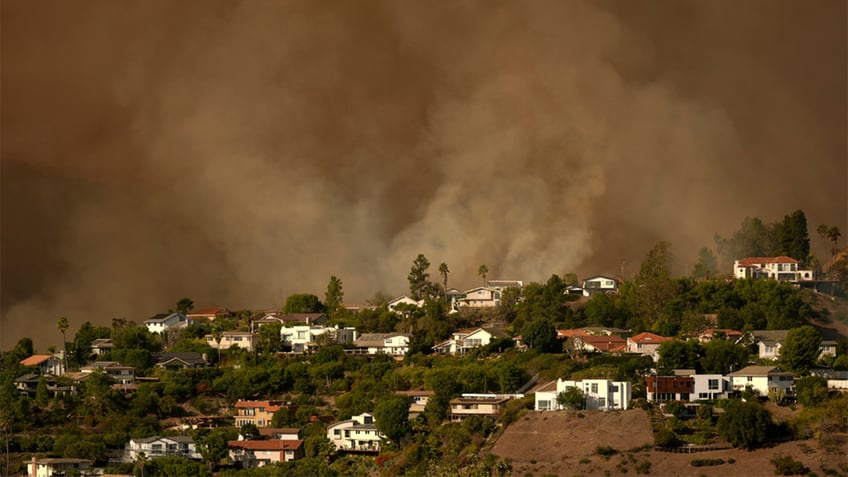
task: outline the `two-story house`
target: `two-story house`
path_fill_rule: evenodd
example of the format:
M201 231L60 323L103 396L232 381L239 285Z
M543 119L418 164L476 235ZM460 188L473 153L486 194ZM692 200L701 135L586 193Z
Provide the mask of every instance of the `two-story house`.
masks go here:
M759 366L751 365L728 375L731 380L731 386L734 391L742 391L749 386L756 391L762 396L767 396L769 392L772 388L776 388L781 389L790 395L794 393L794 374L783 370L775 366Z
M287 402L274 400L238 400L235 405L236 412L235 421L236 427L240 427L246 424L254 424L257 428L270 427L274 413L282 409L292 410L291 404Z
M456 299L457 307L485 308L489 308L499 306L501 299L501 291L495 288L484 286L473 288L464 292L464 297Z
M225 350L234 346L249 352L252 352L259 340L258 334L245 331L225 331L221 333L221 338L220 343L213 334L209 334L205 335L205 340L210 347L220 350Z
M282 346L294 353L306 353L323 343L349 344L353 342L357 336L356 329L352 327L339 328L338 326L333 327L329 327L314 325L297 325L295 326L283 326L280 331Z
M369 413L364 413L359 415L353 416L348 420L341 421L328 426L327 431L327 438L335 445L338 450L344 451L372 452L377 453L381 451L382 442L387 438L377 429L373 415Z
M755 279L762 278L793 282L814 280L814 275L812 270L801 270L800 267L801 262L788 256L780 256L776 257L751 257L740 259L735 261L733 270L735 278L740 279L750 278Z
M196 324L193 320L191 320L181 313L178 312L174 313L161 313L154 316L144 322L149 332L158 334L173 329L181 329Z
M636 353L652 357L656 362L659 358L658 349L662 343L674 340L670 337L666 337L647 332L643 332L631 337L627 338L627 353Z
M34 355L18 362L21 366L37 368L40 374L48 374L56 376L64 375L65 367L62 359L53 355Z
M578 388L584 396L584 408L591 410L609 410L618 409L625 410L629 408L632 394L632 384L628 382L602 379L565 380L561 379L557 380L555 389L538 391L535 395L535 410L556 410L563 409L556 400L559 394L565 392L570 388Z
M445 354L457 354L462 355L476 348L489 345L493 340L507 338L507 335L501 331L493 328L482 328L457 330L453 333L451 338L433 346L435 352Z
M394 333L367 333L363 334L353 341L354 353L359 354L387 354L393 356L405 356L409 346L410 334L392 332Z
M114 380L119 384L131 384L135 382L135 367L131 366L125 366L113 361L96 361L80 368L80 372L85 373L102 372Z
M124 462L135 462L141 453L144 453L145 458L152 459L163 457L174 456L198 460L202 458L192 438L188 436L153 436L144 438L131 438L125 446L124 457Z
M463 394L462 397L451 399L449 403L450 407L450 420L453 422L460 422L473 415L483 417L495 421L499 418L508 401L513 398L524 396L514 395L482 394Z

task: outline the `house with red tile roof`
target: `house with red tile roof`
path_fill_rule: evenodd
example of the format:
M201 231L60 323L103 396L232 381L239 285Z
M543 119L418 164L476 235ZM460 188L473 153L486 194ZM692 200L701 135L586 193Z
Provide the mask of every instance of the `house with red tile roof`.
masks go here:
M198 309L186 314L187 317L196 321L201 321L199 322L207 321L211 322L218 318L225 318L233 313L225 307L213 307L211 308L206 308Z
M260 467L276 463L293 461L304 457L303 441L298 439L269 439L267 440L242 440L228 441L229 455L230 462L240 464L242 468Z
M661 336L648 332L643 332L627 339L627 344L626 348L628 353L636 353L652 357L656 361L658 360L659 356L657 351L660 345L665 342L672 341L674 338Z
M814 280L814 275L812 270L801 270L800 267L801 262L788 256L779 256L777 257L751 257L740 259L735 261L733 271L735 278L740 279L750 278L753 279L758 279L762 278L793 282Z
M33 355L19 362L22 366L38 368L41 374L48 374L56 376L61 376L65 371L64 363L61 359L53 355Z
M618 353L625 352L627 348L627 341L623 338L613 335L605 336L587 335L576 335L570 338L573 342L574 349L584 353Z

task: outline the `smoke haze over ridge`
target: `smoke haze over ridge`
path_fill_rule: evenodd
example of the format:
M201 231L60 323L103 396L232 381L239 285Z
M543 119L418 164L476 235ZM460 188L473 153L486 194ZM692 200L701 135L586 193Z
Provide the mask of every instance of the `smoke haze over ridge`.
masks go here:
M2 3L2 243L1 349L31 335L40 349L58 341L56 318L67 315L74 331L84 320L104 324L119 316L141 321L188 295L198 306L273 307L288 293L324 293L330 274L343 279L346 301L363 301L379 290L403 294L411 262L419 252L430 258L432 276L442 261L451 267L450 284L464 289L478 283L477 266L487 263L491 277L540 281L554 273L617 274L624 261L628 277L654 242L669 240L682 270L717 233L729 235L747 215L771 222L798 208L806 212L814 251L818 250L815 225L826 222L848 230L846 143L846 3L837 1L657 2L381 2L143 1L11 2Z

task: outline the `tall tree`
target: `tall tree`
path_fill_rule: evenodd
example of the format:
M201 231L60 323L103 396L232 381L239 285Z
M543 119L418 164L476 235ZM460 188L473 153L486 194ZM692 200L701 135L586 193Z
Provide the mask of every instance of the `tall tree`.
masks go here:
M725 407L725 412L718 418L717 427L719 435L736 447L752 450L764 443L768 435L768 431L772 424L771 413L757 403L752 401L730 400Z
M423 254L419 254L413 262L408 278L411 297L415 300L421 300L426 296L430 287L429 276L428 270L431 263L428 260Z
M344 297L342 280L335 276L331 276L327 288L325 295L325 305L329 312L336 312L343 304L343 295Z
M835 226L831 226L824 224L820 224L816 230L819 236L823 239L831 242L831 254L835 256L838 251L838 240L841 236L841 232L839 228Z
M790 370L805 375L816 362L821 352L820 347L822 339L821 335L813 326L805 325L790 330L782 346L781 346L779 359L781 364Z
M447 304L447 289L449 269L447 264L443 261L439 266L439 272L442 277L443 281L443 285L445 301Z
M654 246L647 254L640 267L640 271L636 278L638 306L639 317L647 324L652 324L658 321L666 304L674 298L677 292L677 285L671 277L671 268L673 261L673 256L671 252L671 244L662 240Z
M718 254L721 258L722 262L719 268L723 270L729 269L735 260L746 257L774 256L780 249L780 224L766 224L756 217L746 217L738 229L731 238L725 239L718 235L714 236Z
M716 257L710 249L706 247L702 247L699 252L698 261L694 266L692 276L697 279L700 278L708 279L713 278L717 275L718 269L718 262Z
M795 259L804 262L808 259L810 248L806 217L802 210L797 210L785 216L781 228L780 241L782 253Z
M486 264L481 264L478 269L478 275L481 277L483 282L483 286L487 285L486 284L486 280L489 270L489 269Z
M68 365L67 348L66 332L69 327L69 322L67 318L63 316L64 317L60 317L57 323L57 328L60 332L62 336L64 366L67 368Z
M325 308L316 295L310 294L293 294L287 297L284 310L285 313L318 313L323 312Z
M182 298L177 301L176 306L176 311L185 315L194 309L194 305L193 301L189 298Z
M390 440L395 444L399 444L401 439L405 436L410 429L408 418L409 412L409 402L407 397L394 394L388 394L381 398L376 404L374 410L374 416L375 424L380 431Z

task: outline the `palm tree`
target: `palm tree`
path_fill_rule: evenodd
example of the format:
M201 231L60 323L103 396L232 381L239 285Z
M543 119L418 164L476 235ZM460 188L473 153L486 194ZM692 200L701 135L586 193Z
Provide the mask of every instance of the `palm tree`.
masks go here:
M144 468L147 461L146 456L146 454L142 451L137 454L135 465L139 468L141 475L141 477L144 477Z
M439 272L442 276L443 280L445 301L447 304L447 287L449 270L447 264L443 262L439 267Z
M478 275L482 277L484 287L486 285L486 281L487 275L489 271L488 267L484 264L482 264L478 269Z
M68 362L67 359L67 349L66 332L69 327L69 320L65 317L60 317L57 323L57 327L62 335L63 351L63 359L65 368L67 369Z

